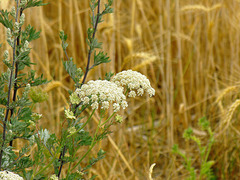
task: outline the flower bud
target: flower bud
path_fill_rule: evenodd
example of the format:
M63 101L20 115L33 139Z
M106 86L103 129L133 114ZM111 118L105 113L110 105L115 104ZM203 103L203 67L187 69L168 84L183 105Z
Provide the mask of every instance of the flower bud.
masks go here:
M26 40L24 44L24 48L27 49L29 46L29 42Z
M4 53L4 59L6 59L7 60L9 56L9 54L8 50L5 50Z
M20 25L23 25L25 21L25 14L23 13L20 17Z
M11 9L11 10L10 14L15 18L16 15L16 11L14 5Z
M25 0L21 0L20 6L22 7L23 5L24 7L27 1Z
M122 116L117 114L115 117L116 122L121 123L123 122L123 117Z
M20 24L17 22L15 22L14 27L14 34L18 34L19 32Z
M10 28L8 28L7 31L7 40L11 39L12 38L12 34Z
M47 100L48 98L48 94L40 88L38 87L34 87L36 88L31 88L30 91L29 96L30 94L30 97L34 103L39 103Z
M68 130L68 131L70 135L76 132L76 128L74 127L70 127Z
M51 180L58 180L58 176L57 178L56 174L55 174L51 176L50 179Z
M36 121L42 118L42 114L36 113L32 113L32 115L31 116L34 121Z
M73 112L68 109L66 110L65 111L65 117L68 119L76 119L76 117L75 117Z

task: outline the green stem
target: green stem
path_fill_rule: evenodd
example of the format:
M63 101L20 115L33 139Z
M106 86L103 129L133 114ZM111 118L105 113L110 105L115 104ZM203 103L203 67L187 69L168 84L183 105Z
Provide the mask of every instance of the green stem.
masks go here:
M208 131L210 135L210 141L209 145L207 149L207 151L204 162L207 162L207 160L209 156L211 149L214 139L213 132L212 134L211 128L208 128Z
M95 145L97 141L95 141L96 137L97 137L97 133L98 133L100 127L102 126L101 123L102 118L100 118L99 123L97 127L96 132L95 131L94 136L91 144L89 149L88 150L77 163L71 170L71 171L75 169L82 161L88 154L92 149ZM109 118L108 119L109 121Z
M95 141L90 147L88 150L82 157L78 162L70 171L73 171L81 162L88 154L92 149L95 145L96 143Z
M10 106L9 108L10 102L11 91L12 85L13 81L12 83L14 73L14 69L16 61L16 43L17 39L15 36L14 40L13 53L13 58L12 67L11 69L9 82L8 87L7 106L6 104L6 106L7 108L5 116L3 123L2 141L2 144L0 150L1 148L0 153L0 171L2 167L2 165L3 149L5 144L6 138L6 131L7 125L6 125L8 118L9 111L11 111ZM18 20L18 13L19 9L18 11L19 0L16 1L17 5L17 8L15 22L19 21ZM16 80L15 78L14 82Z
M87 125L94 113L96 109L94 109L86 122L82 125L80 129L79 129L75 132L71 134L70 134L66 137L68 138L74 135L79 132Z
M108 119L101 124L100 123L100 127L106 124L116 113L115 111Z
M62 145L60 145L57 151L51 161L43 168L36 174L34 172L31 178L31 180L33 180L34 177L40 174L46 170L50 165L51 167L51 164L55 161L53 160L57 159L57 157L61 150L63 146L63 144L64 144L66 139L64 140L63 141Z

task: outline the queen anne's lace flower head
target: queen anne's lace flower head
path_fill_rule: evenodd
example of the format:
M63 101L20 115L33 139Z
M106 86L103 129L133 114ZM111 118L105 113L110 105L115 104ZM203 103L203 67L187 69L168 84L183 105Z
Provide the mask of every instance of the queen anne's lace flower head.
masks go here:
M121 106L124 110L128 105L126 101L126 97L123 93L123 88L118 86L114 83L106 80L97 80L95 81L91 80L86 84L82 85L81 89L77 89L70 97L70 100L72 104L77 104L82 103L82 105L90 105L94 109L98 109L99 105L103 109L108 109L109 107L109 103L113 103L113 108L115 112L119 111Z
M0 171L0 179L3 180L25 180L23 178L18 175L8 171Z
M151 96L155 95L155 90L151 87L150 82L145 75L143 75L137 71L127 70L128 71L123 71L119 73L118 73L113 77L111 81L115 83L119 86L126 87L129 91L128 96L131 97L135 97L136 95L141 96L146 92Z

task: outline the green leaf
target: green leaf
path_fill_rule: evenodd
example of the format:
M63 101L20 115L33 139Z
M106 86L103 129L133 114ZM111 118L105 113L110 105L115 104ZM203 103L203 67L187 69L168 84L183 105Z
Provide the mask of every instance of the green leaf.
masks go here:
M90 49L92 50L96 48L101 48L102 43L100 41L99 43L97 39L93 39L90 45Z
M8 96L7 92L4 91L5 85L4 81L5 82L4 76L3 78L3 74L1 77L0 75L0 104L5 105L7 104L7 94Z
M41 76L37 78L35 78L35 75L36 71L32 70L30 70L30 73L28 75L27 82L32 86L30 87L37 86L49 83L51 81L46 80L48 79L43 79L43 73Z
M65 69L76 84L79 84L80 80L83 75L83 73L81 69L82 68L77 68L77 67L73 62L71 58L69 61L62 61L63 63L63 65Z
M111 61L107 55L107 53L103 54L105 53L103 52L102 51L97 54L96 55L96 50L94 53L94 65L90 68L92 68L99 65L103 63L107 63Z
M108 72L109 73L105 73L105 78L103 79L110 81L112 76L114 75L114 73Z
M172 148L172 152L174 153L178 153L179 152L179 148L177 144L174 144Z
M19 115L18 116L18 120L26 120L24 121L28 120L31 120L32 119L31 114L32 116L32 112L30 108L28 107L26 107L22 109L19 109L18 113Z
M9 18L9 14L10 14L7 10L3 11L5 10L0 10L0 23L2 24L7 28L13 29L13 23L14 25L13 20L10 20Z
M94 30L93 28L88 28L87 33L89 42L90 41L92 41L92 37Z
M206 129L210 126L209 122L206 117L201 117L203 118L200 118L198 122L199 126L202 126L200 127L204 129L202 130L208 130Z
M88 165L84 168L83 169L84 171L90 168L97 162L105 157L104 155L105 153L101 148L97 154L97 158L91 158Z
M208 175L208 174L211 170L211 168L215 162L213 161L209 161L201 165L201 167L200 174L203 175Z
M47 3L43 3L43 0L29 0L25 6L22 8L26 9L32 7L43 6L49 4Z
M190 128L189 128L185 130L183 136L185 139L190 139L193 133L193 130Z
M59 32L61 33L59 34L60 38L62 41L62 47L64 51L65 51L68 46L68 43L66 42L67 40L67 35L63 33L65 32L63 30Z
M50 137L50 134L48 130L46 129L43 130L42 128L39 132L39 137L40 135L41 140L45 146L47 146L47 142Z
M25 30L21 31L21 41L24 42L27 40L29 42L30 42L39 38L40 36L40 32L42 31L37 31L37 33L35 28L30 25L28 25Z
M30 65L34 65L35 64L31 62L30 59L29 55L30 51L29 49L29 51L25 51L20 53L17 57L16 59L18 63L18 66L19 70L23 70L25 66L31 67L30 66Z

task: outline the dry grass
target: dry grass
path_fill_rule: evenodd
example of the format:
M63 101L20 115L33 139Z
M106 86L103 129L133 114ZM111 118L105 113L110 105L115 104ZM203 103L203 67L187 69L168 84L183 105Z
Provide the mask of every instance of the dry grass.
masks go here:
M95 148L94 152L101 147L107 151L107 157L93 167L89 175L96 174L100 180L129 179L183 179L187 176L180 159L176 159L171 152L172 145L178 143L181 149L192 155L197 168L199 161L197 153L191 145L183 141L182 134L185 128L192 126L196 132L200 132L197 122L200 117L207 116L213 129L218 136L210 158L215 160L214 169L215 174L221 179L240 179L239 128L240 128L239 115L235 102L237 98L239 89L233 93L239 79L240 57L240 4L238 0L200 0L196 2L191 0L165 0L151 0L147 1L139 0L126 1L116 0L113 5L115 13L107 16L103 24L99 26L98 37L103 43L103 49L110 55L112 62L92 71L87 79L96 79L107 71L117 72L124 69L134 68L148 76L156 90L156 95L153 100L142 98L130 102L131 109L124 113L126 118L121 127L115 127L113 134L99 146ZM86 30L89 26L89 14L88 1L68 0L45 0L49 5L42 8L37 8L27 11L27 22L41 30L41 38L30 45L34 49L30 57L39 65L34 67L39 74L43 72L46 78L55 81L51 84L45 87L49 94L49 101L37 107L37 111L45 116L41 125L58 133L62 116L62 111L67 101L67 90L73 88L73 83L66 74L61 63L61 59L65 58L61 49L58 34L62 29L69 35L69 47L68 52L74 59L78 66L84 68L86 64ZM2 0L0 6L10 8L14 1ZM4 33L0 33L0 43L4 42ZM1 58L3 50L9 47L4 43L0 53ZM156 163L155 169L149 169L152 163ZM97 127L94 120L89 128ZM3 70L3 65L0 61L0 69ZM221 106L217 106L216 102L221 102ZM5 32L1 25L0 32ZM223 128L226 123L228 124L222 133ZM232 118L225 119L227 114ZM228 107L233 103L228 113Z

